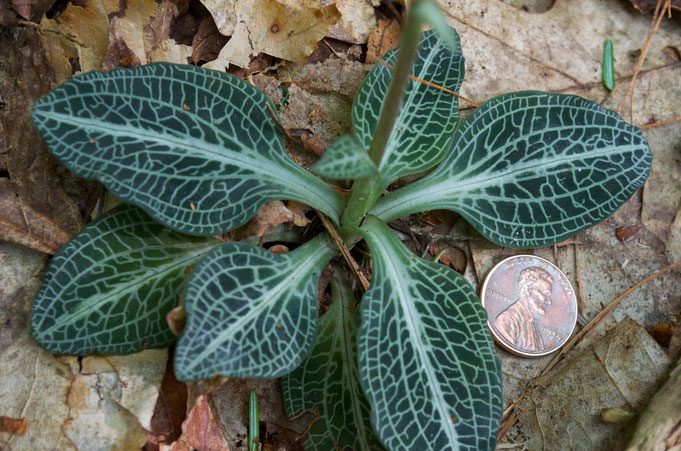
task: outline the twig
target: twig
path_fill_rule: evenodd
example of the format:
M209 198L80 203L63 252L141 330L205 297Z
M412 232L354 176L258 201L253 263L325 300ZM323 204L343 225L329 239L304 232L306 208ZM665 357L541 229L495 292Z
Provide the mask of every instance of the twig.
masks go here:
M318 211L317 213L327 231L330 233L336 244L339 248L344 258L351 268L363 287L365 291L369 289L369 282L357 263L351 255L349 249L346 247L338 233L325 215Z
M649 129L675 122L680 121L681 121L681 116L678 116L673 118L662 121L657 122L640 126L639 128L644 130L645 129Z
M424 247L416 237L414 233L409 226L406 220L402 218L400 221L403 227L405 228L408 235L411 241L412 241L416 248L417 252L420 256L424 251Z
M640 72L651 42L653 37L658 29L664 14L666 8L661 8L662 4L664 0L658 0L655 11L653 21L649 29L648 34L631 81L626 93L617 111L620 116L627 98L628 96L630 99L630 122L633 122L633 101L636 82L639 72ZM669 5L671 0L666 0L666 4Z
M417 77L409 75L409 79L446 92L470 104L476 108L480 105L476 103L445 87ZM381 59L378 59L377 62L394 71L394 67Z
M681 260L659 270L645 278L627 290L597 315L568 342L542 372L538 377L542 377L549 373L556 365L571 350L584 338L588 337L598 324L624 299L633 292L646 283L664 273L681 265ZM501 423L500 430L497 440L501 440L506 433L517 421L525 412L515 412L514 408L518 401L528 395L526 390L504 413L504 417Z
M578 301L579 301L578 308L578 313L583 316L585 314L584 307L584 297L583 292L580 272L579 268L578 247L577 243L574 247L575 277L579 296Z
M58 29L50 27L45 26L28 21L19 19L21 20L17 20L18 24L34 28L40 31L53 33L62 36L66 39L82 47L86 47L84 44L77 40L76 36L72 34L64 32Z

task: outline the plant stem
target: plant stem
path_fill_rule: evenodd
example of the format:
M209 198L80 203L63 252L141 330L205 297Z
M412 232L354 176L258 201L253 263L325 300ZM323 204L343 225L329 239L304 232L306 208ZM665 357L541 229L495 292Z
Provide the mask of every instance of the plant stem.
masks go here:
M400 44L400 48L391 83L386 94L381 112L369 150L369 156L379 169L385 149L402 105L414 58L417 52L423 19L420 14L414 14L410 13L403 29ZM341 219L341 224L345 226L358 226L364 216L377 200L384 188L385 181L379 176L357 179L353 185L352 193ZM418 8L420 4L430 0L413 0L412 9Z
M251 390L250 394L249 405L249 420L248 451L258 451L259 435L259 418L257 396L255 390Z

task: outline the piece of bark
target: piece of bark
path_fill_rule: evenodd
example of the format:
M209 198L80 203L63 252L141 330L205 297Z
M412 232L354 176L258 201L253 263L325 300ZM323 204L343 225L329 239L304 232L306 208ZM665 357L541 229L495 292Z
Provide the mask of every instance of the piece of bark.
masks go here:
M626 450L652 450L650 451L677 449L681 444L681 360L680 358L675 367L670 374L667 381L651 400L646 410L642 414L631 439Z

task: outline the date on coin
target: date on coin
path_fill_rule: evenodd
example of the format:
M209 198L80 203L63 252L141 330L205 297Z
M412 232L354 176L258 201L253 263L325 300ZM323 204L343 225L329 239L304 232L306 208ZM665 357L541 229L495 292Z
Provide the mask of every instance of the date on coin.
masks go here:
M577 318L577 305L575 293L568 279L557 267L547 260L531 255L519 255L505 259L494 266L487 276L481 288L480 298L488 314L488 325L495 341L504 349L514 354L529 357L543 356L555 351L567 341L574 330Z

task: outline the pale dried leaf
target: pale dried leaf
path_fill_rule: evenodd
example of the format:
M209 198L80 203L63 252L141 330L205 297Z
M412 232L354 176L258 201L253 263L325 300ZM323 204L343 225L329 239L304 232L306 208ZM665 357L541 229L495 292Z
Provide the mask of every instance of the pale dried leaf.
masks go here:
M545 377L538 380L536 389L532 390L530 397L521 400L518 406L519 411L524 413L515 427L509 432L508 439L517 443L523 443L527 449L545 449L561 443L570 449L621 449L623 436L620 426L602 423L598 417L604 408L619 408L634 412L641 409L660 383L669 367L671 361L664 351L646 332L642 327L626 317L614 330L591 348L584 351Z
M282 201L270 201L263 206L258 212L255 217L246 224L234 232L234 240L240 240L252 236L256 236L260 237L264 235L267 230L277 225L294 221L294 214L286 207Z
M613 41L615 50L615 73L618 78L632 75L638 59L638 54L647 34L650 20L625 7L617 0L596 1L586 0L557 1L551 9L541 14L530 14L498 0L484 0L473 2L438 0L449 21L458 30L466 63L466 79L461 90L464 96L480 101L505 92L529 89L556 91L592 84L600 86L599 98L607 96L601 81L603 43L609 39ZM678 42L678 27L670 22L664 22L653 40L643 71L667 65L667 58L661 50L672 42Z
M156 49L152 51L149 58L149 62L166 61L181 64L186 64L192 53L192 48L189 46L178 44L172 39L166 39L160 43Z
M338 20L340 16L334 4L321 9L309 8L290 8L274 0L236 0L235 4L231 0L227 0L225 7L220 3L208 7L209 11L229 9L233 3L236 17L236 21L231 38L223 48L216 60L205 66L223 71L230 63L247 69L251 58L261 52L283 59L303 63L305 59L316 47L317 43ZM227 32L216 19L216 23L222 34Z
M328 31L328 37L357 44L365 44L372 30L376 27L376 20L374 12L374 7L379 5L381 0L336 0L335 5L341 15L340 21Z

